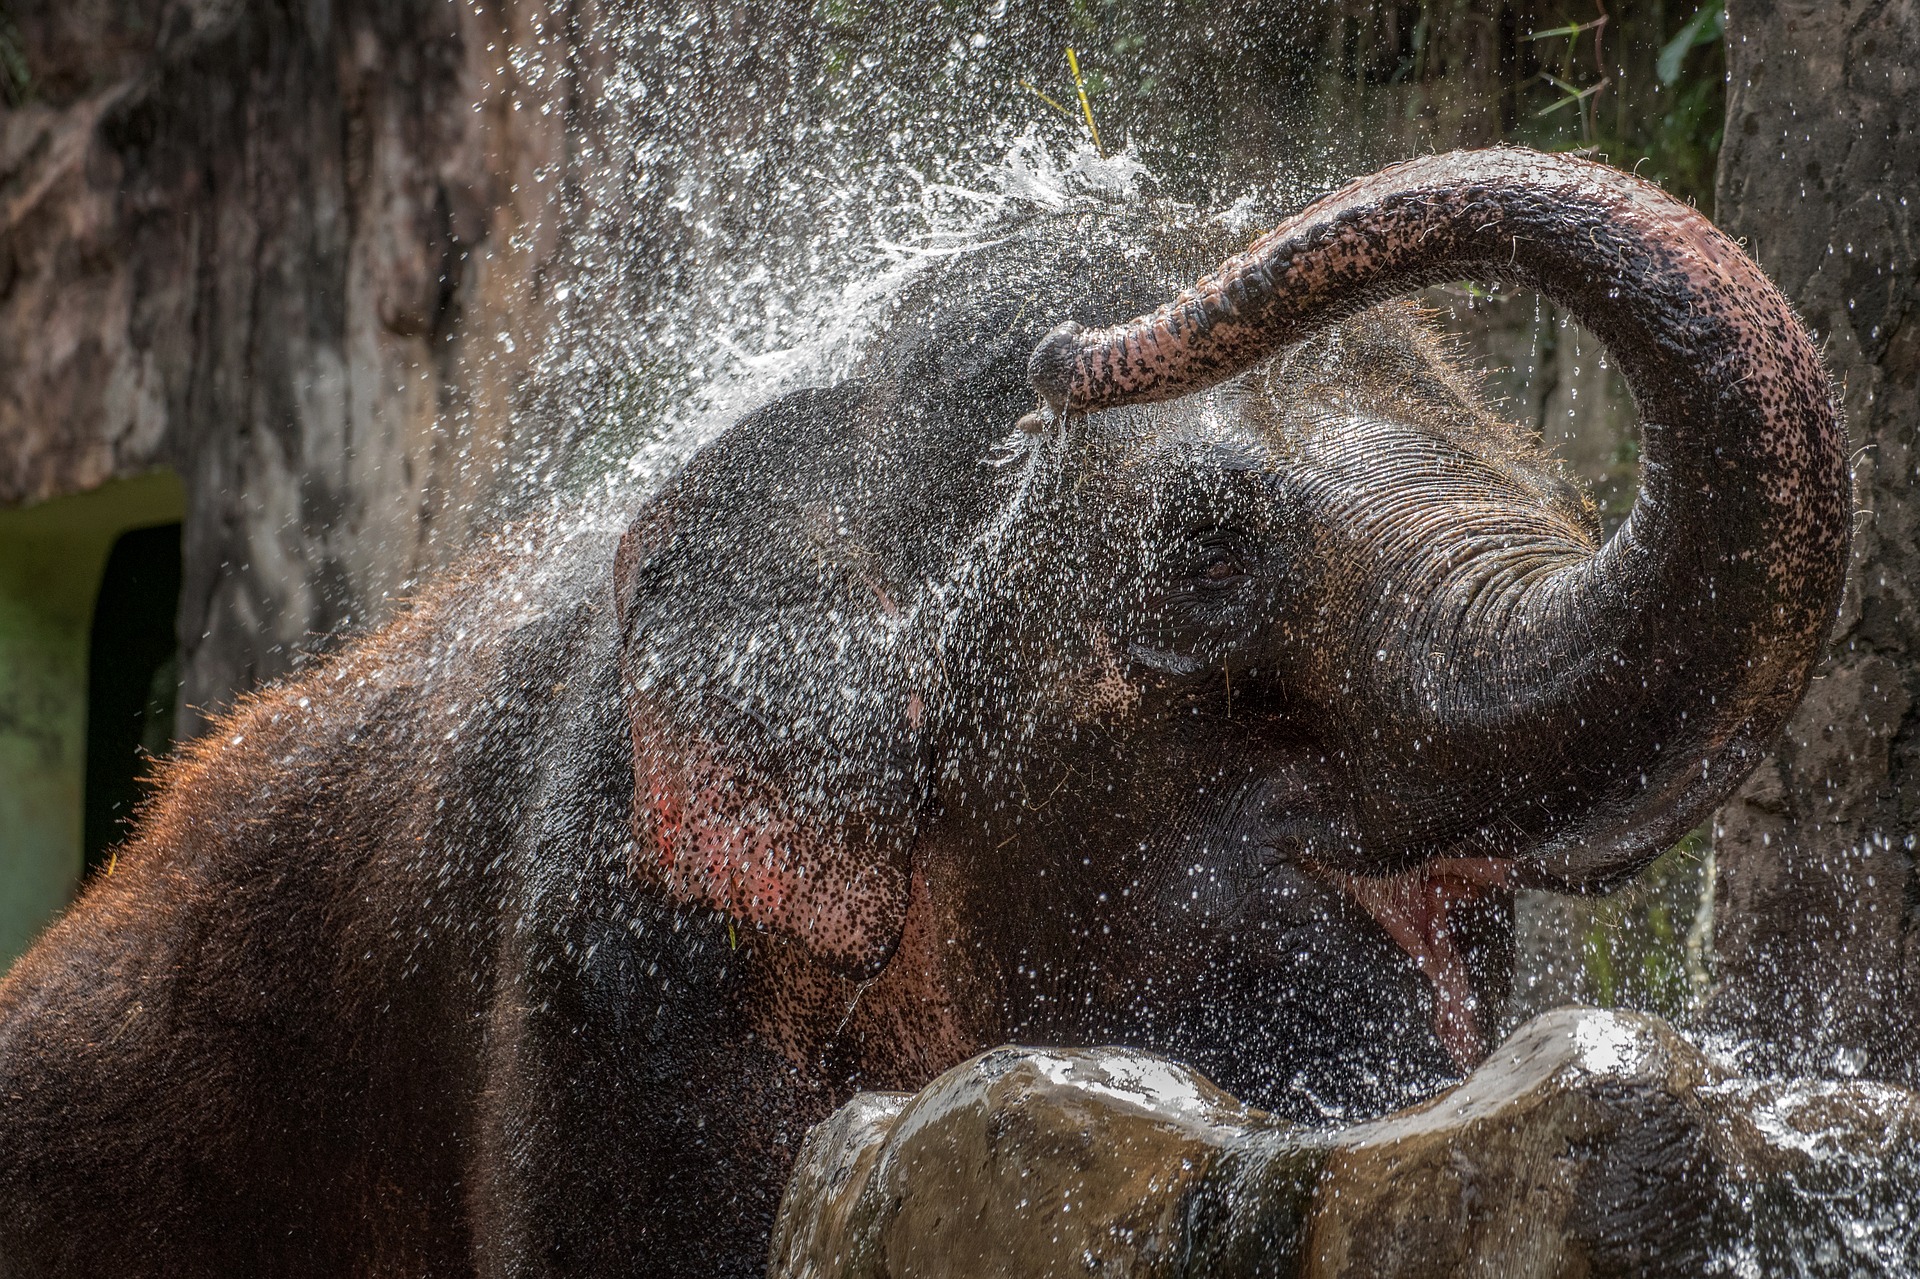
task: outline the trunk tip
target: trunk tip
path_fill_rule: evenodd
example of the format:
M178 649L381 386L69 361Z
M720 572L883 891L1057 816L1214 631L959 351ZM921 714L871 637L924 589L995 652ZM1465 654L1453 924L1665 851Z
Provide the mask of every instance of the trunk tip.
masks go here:
M1050 330L1029 356L1028 369L1031 384L1042 400L1057 415L1063 415L1067 410L1074 373L1081 350L1080 336L1084 328L1076 322L1068 321Z

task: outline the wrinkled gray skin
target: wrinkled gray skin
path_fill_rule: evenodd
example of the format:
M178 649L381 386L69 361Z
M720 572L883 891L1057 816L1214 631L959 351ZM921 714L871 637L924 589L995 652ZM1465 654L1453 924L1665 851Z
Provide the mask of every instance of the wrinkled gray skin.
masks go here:
M1533 865L1590 884L1631 872L1725 793L1800 694L1835 601L1847 521L1843 455L1818 359L1771 286L1691 211L1599 167L1509 152L1421 161L1353 185L1227 280L1225 342L1202 346L1213 311L1145 321L1165 362L1113 360L1052 325L1126 322L1218 262L1224 246L1153 212L1089 208L1033 220L925 278L881 328L856 379L789 397L733 425L640 509L623 539L516 529L392 624L243 705L182 753L115 865L0 983L0 1274L753 1274L802 1135L857 1088L910 1089L996 1043L1121 1044L1182 1057L1248 1100L1285 1113L1392 1106L1477 1056L1504 981L1507 879ZM1582 501L1528 442L1500 424L1404 312L1354 312L1438 274L1484 272L1537 280L1591 322L1649 407L1646 495L1601 551ZM1029 434L1029 354L1046 337L1048 394L1126 394Z
M1662 408L1701 408L1713 419L1660 430L1650 446L1661 493L1642 505L1621 549L1599 554L1599 531L1583 496L1535 444L1496 417L1422 324L1403 307L1324 327L1361 300L1395 291L1374 261L1434 278L1447 270L1396 235L1408 198L1396 188L1323 272L1303 250L1288 269L1308 274L1293 336L1316 335L1274 358L1212 363L1210 390L1012 425L1034 402L1024 352L1044 389L1071 376L1047 367L1057 343L1126 320L1219 263L1221 236L1151 214L1091 210L1032 222L1003 243L957 260L904 299L855 382L780 404L710 446L630 533L617 588L622 594L642 799L664 796L670 834L644 839L642 857L682 897L798 939L817 963L771 997L782 1024L810 1024L858 998L834 1045L875 1077L996 1043L1129 1043L1184 1057L1250 1101L1300 1114L1306 1097L1361 1107L1403 1100L1451 1065L1471 1064L1500 1013L1514 881L1617 883L1665 848L1746 768L1804 685L1840 575L1846 496L1826 380L1793 322L1758 273L1698 281L1700 239L1730 250L1692 211L1602 168L1521 153L1463 154L1460 190L1495 181L1535 242L1565 224L1578 246L1534 244L1491 272L1534 280L1583 304L1643 374L1686 367L1690 340L1717 359L1696 387L1642 380L1636 394ZM1704 450L1802 510L1764 510L1734 488L1705 535L1691 534L1673 480ZM1367 181L1425 181L1449 201L1414 192L1426 215L1490 221L1485 205L1449 189L1448 157ZM725 793L705 804L658 780L688 757ZM1638 565L1697 582L1704 598L1647 600ZM1729 277L1765 307L1750 334L1718 290ZM1598 212L1531 185L1598 191ZM872 984L834 989L819 966ZM1776 479L1761 467L1767 448L1785 454ZM746 830L699 844L685 830Z
M1033 220L1003 244L941 270L903 300L855 382L776 403L717 440L641 518L621 589L632 593L628 665L654 715L689 725L811 828L853 826L862 858L897 859L913 878L901 952L842 968L878 978L833 1046L869 1078L903 1079L978 1044L1128 1042L1183 1056L1244 1097L1298 1116L1401 1105L1471 1062L1501 1014L1511 965L1511 896L1504 868L1470 879L1407 878L1401 896L1446 897L1448 910L1399 908L1417 936L1403 950L1338 867L1357 838L1350 816L1392 779L1358 773L1325 732L1352 701L1315 659L1326 629L1365 625L1364 603L1431 589L1389 556L1398 528L1374 524L1383 505L1415 524L1501 517L1551 555L1589 552L1599 536L1587 501L1517 429L1499 421L1410 307L1382 307L1219 390L1167 405L1117 410L1035 437L1012 428L1031 401L1023 357L1061 306L1088 324L1127 317L1221 258L1219 234L1162 216L1093 210ZM855 988L814 980L774 997L811 1022ZM1426 930L1447 953L1426 977L1412 956ZM739 907L690 874L675 885L696 901Z

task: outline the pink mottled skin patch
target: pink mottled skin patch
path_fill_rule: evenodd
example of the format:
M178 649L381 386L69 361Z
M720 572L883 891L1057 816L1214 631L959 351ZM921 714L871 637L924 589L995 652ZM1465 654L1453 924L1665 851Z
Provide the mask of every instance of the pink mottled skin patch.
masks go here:
M791 822L770 817L748 828L728 803L728 793L740 784L730 772L709 758L667 764L651 752L636 752L636 793L644 796L651 827L651 858L660 875L681 890L697 886L697 895L713 906L757 926L772 926L782 921L795 890L789 853L801 837Z
M906 875L898 859L873 843L862 826L811 824L769 782L725 760L706 742L677 743L642 716L634 716L636 870L643 880L658 884L674 899L720 911L745 925L803 939L810 953L839 972L868 976L884 965L895 947L906 896Z
M869 1088L912 1090L1000 1038L990 1018L998 997L972 966L972 948L961 944L966 932L950 909L957 897L939 874L914 870L900 944L884 970L865 982L835 974L814 963L801 948L776 942L763 948L763 962L754 969L755 995L747 1001L757 1033L797 1068L808 1068L830 1056Z

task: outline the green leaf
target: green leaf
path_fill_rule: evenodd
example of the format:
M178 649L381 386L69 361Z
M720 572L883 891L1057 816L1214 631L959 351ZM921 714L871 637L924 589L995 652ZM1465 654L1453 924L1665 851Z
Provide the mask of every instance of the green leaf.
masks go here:
M1679 77L1687 54L1695 47L1720 40L1725 28L1724 3L1720 0L1714 2L1702 7L1662 49L1656 63L1656 75L1662 86L1671 86Z
M0 4L0 103L16 107L23 105L33 97L34 88L19 32L4 4Z

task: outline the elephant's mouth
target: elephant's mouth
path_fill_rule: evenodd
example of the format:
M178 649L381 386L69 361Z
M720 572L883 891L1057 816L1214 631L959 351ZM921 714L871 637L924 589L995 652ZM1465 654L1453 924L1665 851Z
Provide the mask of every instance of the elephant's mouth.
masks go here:
M1331 871L1327 872L1414 962L1428 982L1434 995L1432 1020L1435 1036L1463 1072L1477 1065L1487 1052L1487 1019L1476 995L1459 917L1463 911L1513 887L1515 863L1501 858L1451 858L1437 860L1395 876L1371 877Z

